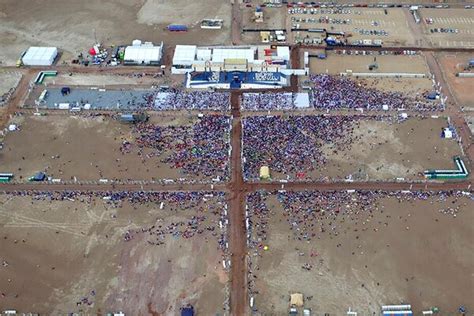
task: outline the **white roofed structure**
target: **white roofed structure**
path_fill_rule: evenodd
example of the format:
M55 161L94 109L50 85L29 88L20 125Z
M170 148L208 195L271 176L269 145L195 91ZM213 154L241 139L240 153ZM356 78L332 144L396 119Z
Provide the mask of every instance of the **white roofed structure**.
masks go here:
M162 53L163 43L159 46L154 46L152 43L148 42L144 44L137 40L135 40L132 46L128 46L125 48L124 61L125 64L159 64L162 57Z
M244 59L248 61L246 62L252 63L255 59L255 50L251 48L238 49L230 48L215 48L217 49L213 49L212 56L212 62L222 63L227 59Z
M176 45L176 46L173 58L173 66L176 65L183 65L190 66L194 63L196 55L197 47L198 46L192 45Z
M22 64L30 66L48 66L52 65L56 57L57 57L58 51L56 47L30 47L22 58Z

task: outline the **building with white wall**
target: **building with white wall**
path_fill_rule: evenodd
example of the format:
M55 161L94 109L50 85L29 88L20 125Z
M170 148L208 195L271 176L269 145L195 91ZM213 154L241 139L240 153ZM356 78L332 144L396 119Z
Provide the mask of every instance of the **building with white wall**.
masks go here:
M29 66L49 66L53 64L58 54L58 49L55 47L30 47L26 52L22 58L22 64Z

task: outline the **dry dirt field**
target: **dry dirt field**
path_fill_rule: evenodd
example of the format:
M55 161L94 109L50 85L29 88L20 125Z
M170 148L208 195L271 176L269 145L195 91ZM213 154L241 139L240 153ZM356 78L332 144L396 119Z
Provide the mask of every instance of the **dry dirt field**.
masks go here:
M406 73L429 74L430 71L423 55L380 55L376 54L370 55L349 55L329 53L326 59L310 58L310 72L314 74L317 73L326 73L337 74L351 70L354 72L395 73ZM368 71L368 66L374 63L374 58L379 68L372 71ZM310 50L309 55L314 54Z
M25 0L16 1L10 0L5 0L0 3L0 40L2 47L0 54L0 60L3 64L14 65L20 54L30 46L57 46L63 53L62 61L68 61L80 52L86 52L94 42L94 30L99 41L106 45L128 44L136 38L157 43L164 41L168 47L179 44L230 44L230 22L231 8L230 3L217 0L201 0L190 2L183 0L107 0L98 2L91 0L76 2L56 0L33 1ZM201 30L197 22L204 18L214 17L224 18L224 28L220 30ZM186 24L191 28L189 32L177 34L162 30L170 23Z
M204 193L196 194L194 202L175 203L177 193L154 193L158 195L153 202L134 203L123 201L114 204L100 197L94 198L83 196L61 201L28 197L5 195L0 196L0 245L1 249L0 290L3 296L0 305L2 309L15 309L20 312L34 312L43 315L63 315L75 312L87 314L102 314L120 310L129 315L144 315L155 312L161 315L177 315L181 306L187 303L193 304L202 315L214 315L223 312L228 276L221 263L223 252L219 247L218 240L220 236L219 219L225 203L223 195L204 198ZM158 232L161 226L164 233L159 237ZM198 228L202 233L191 233ZM194 260L197 256L203 260Z
M474 22L474 10L458 9L433 9L423 8L421 11L421 17L423 21L420 24L422 25L425 35L434 47L459 47L470 48L474 47L474 31L472 26ZM433 33L429 30L435 28L446 28L457 29L458 33ZM426 24L426 19L431 19L433 19L433 24Z
M445 119L411 119L399 124L388 125L384 122L365 120L360 121L354 129L352 137L354 141L349 149L335 153L331 144L323 146L324 150L328 156L328 164L320 170L313 173L314 177L326 176L340 179L350 174L356 178L362 179L366 178L374 180L392 179L396 178L421 179L420 173L427 169L453 169L455 166L452 158L457 155L461 155L461 148L454 139L444 139L440 137L441 129L448 126Z
M1 70L0 68L0 97L5 94L9 92L10 90L11 89L15 87L21 78L21 72Z
M464 71L464 67L468 64L472 56L471 54L453 53L440 53L437 57L450 87L461 107L474 107L474 93L472 87L474 84L474 78L464 78L456 77L456 73Z
M264 20L260 23L256 23L254 19L255 6L251 7L242 7L242 29L271 29L286 30L287 28L285 21L286 21L286 10L282 8L263 8ZM244 43L251 44L260 44L261 40L259 32L241 32L241 38Z
M293 20L292 25L299 24L301 28L322 28L332 32L343 32L353 35L348 39L350 43L357 40L370 39L379 39L383 41L384 46L409 46L415 44L415 39L409 26L407 18L411 18L407 9L395 8L387 8L387 14L384 13L384 9L380 8L350 8L344 9L343 13L335 14L333 9L318 8L316 12L311 14L309 9L307 14L289 14L287 18L304 19L302 20ZM346 24L326 23L319 23L319 18L328 19L346 20ZM360 34L360 31L384 31L388 33L388 36L364 34ZM306 19L315 19L314 22Z
M434 306L440 309L440 315L455 315L459 306L471 302L474 285L471 277L474 259L474 248L471 242L474 237L473 220L473 199L466 197L450 197L440 199L438 195L422 199L407 198L408 194L397 194L405 197L401 200L394 196L378 195L371 197L364 194L303 192L297 193L286 192L266 197L252 218L252 237L255 247L249 254L252 268L249 277L253 287L257 315L283 315L288 312L290 293L302 293L305 299L304 306L312 309L313 314L343 315L349 308L363 315L375 315L380 312L380 305L410 303L416 315Z
M364 119L356 120L342 139L328 143L316 136L308 135L309 139L313 139L314 145L320 148L323 156L327 159L326 163L320 166L314 162L309 164L313 170L304 168L283 174L272 169L272 164L276 163L271 155L258 151L258 155L263 157L271 169L271 176L273 180L288 179L288 180L303 179L345 179L350 177L354 180L394 180L398 178L417 180L423 179L422 171L429 169L451 169L455 168L453 157L461 154L460 145L453 139L445 139L440 137L441 129L448 126L445 119L437 119L427 118L423 119L411 118L401 123ZM305 129L302 133L309 133Z
M171 163L162 162L162 160L177 152L180 145L171 140L170 147L165 148L158 154L150 148L146 148L140 151L137 141L140 134L133 131L132 126L104 116L90 117L60 115L38 116L25 115L12 119L19 125L20 130L8 133L5 138L4 148L0 153L0 160L3 172L14 172L16 181L25 181L38 171L44 171L47 175L64 181L79 180L118 179L150 180L155 179L187 179L210 180L214 178L203 175L197 176L183 173L182 168ZM174 126L190 126L198 122L197 115L181 113L179 114L163 114L152 116L149 122L161 127ZM123 153L126 149L121 150L121 145L125 142L129 142L131 146L128 153ZM224 168L215 173L225 173ZM227 137L222 135L223 140ZM176 137L177 142L181 139Z

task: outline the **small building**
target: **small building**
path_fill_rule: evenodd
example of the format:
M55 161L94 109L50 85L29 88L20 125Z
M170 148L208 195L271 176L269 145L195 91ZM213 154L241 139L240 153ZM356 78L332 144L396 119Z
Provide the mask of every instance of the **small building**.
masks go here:
M22 58L22 63L27 66L49 66L53 64L58 54L58 51L56 47L30 47L27 51Z
M156 46L151 42L147 42L143 43L139 40L134 40L131 46L126 47L123 59L125 65L159 65L161 61L162 57L163 49L163 42L161 42L160 46Z
M290 306L302 307L304 305L303 294L301 293L294 293L290 295Z
M262 180L268 180L270 177L270 170L268 166L263 166L261 167L260 168L260 172L259 172L261 181Z

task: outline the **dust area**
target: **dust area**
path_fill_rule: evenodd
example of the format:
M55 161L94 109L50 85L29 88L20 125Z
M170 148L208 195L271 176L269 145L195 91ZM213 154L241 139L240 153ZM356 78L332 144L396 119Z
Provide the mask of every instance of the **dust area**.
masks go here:
M474 136L474 116L466 116L465 119L466 122L469 127L469 128L471 132L471 134L473 134Z
M5 93L6 94L17 86L22 76L20 72L16 72L1 70L0 68L0 105L1 103L2 97Z
M242 20L244 29L251 29L255 28L257 29L261 28L266 29L266 28L273 29L279 29L284 30L286 29L286 25L285 21L286 17L286 8L269 8L263 7L263 22L259 23L255 23L255 6L251 7L242 7Z
M387 92L398 92L402 93L406 95L416 96L420 96L424 93L433 91L434 89L432 80L428 78L364 78L360 80L368 86L373 88Z
M126 231L156 224L168 225L172 222L189 221L195 215L208 216L204 225L216 225L218 217L209 212L209 206L217 203L216 199L210 199L199 206L183 210L166 201L162 210L155 204L124 204L119 208L115 208L99 199L92 199L90 203L78 201L33 201L28 197L16 197L4 194L0 198L0 245L2 250L1 261L5 260L9 265L0 269L1 292L6 295L2 300L2 305L23 312L34 312L42 314L62 314L74 312L96 313L121 310L128 314L147 314L149 307L163 315L175 315L182 303L191 302L205 315L221 313L224 300L224 288L228 279L220 264L221 252L218 248L216 239L207 232L187 239L167 236L165 244L160 246L147 244L147 235L141 235L127 242L123 238ZM84 296L94 303L90 306L75 304Z
M261 251L262 257L251 257L258 266L256 283L256 304L260 315L283 315L288 311L290 293L300 292L312 300L305 299L305 305L318 314L326 313L343 315L350 306L359 313L368 315L379 311L381 305L409 302L417 313L435 305L445 313L453 314L457 307L470 301L474 286L470 277L474 260L474 249L470 241L474 238L472 205L472 201L465 197L454 202L450 198L445 202L438 202L433 199L399 202L396 198L386 197L377 201L376 211L367 216L363 211L351 206L353 220L345 219L333 221L341 234L319 233L310 242L294 239L281 205L273 195L266 200L271 212L267 229L269 251ZM459 206L460 210L456 217L439 213L440 209ZM310 264L314 267L309 272L301 268L305 264ZM329 222L321 216L321 221Z
M454 169L454 164L452 158L457 155L461 155L461 148L454 139L444 139L440 137L441 129L448 126L445 119L429 119L411 119L399 124L390 124L386 122L367 120L358 121L351 137L353 142L349 149L335 152L331 145L323 146L323 151L328 157L328 164L322 168L322 174L337 178L342 178L350 174L357 179L362 180L366 178L374 180L392 179L398 177L404 177L410 179L421 179L420 173L427 169Z
M407 73L428 74L430 73L429 68L423 56L421 55L380 55L376 54L370 55L346 55L329 53L326 59L323 60L315 58L310 58L310 70L312 74L322 73L337 74L351 70L355 72L392 73ZM370 72L368 66L374 63L374 58L379 68Z
M215 0L193 2L173 1L115 0L96 1L88 0L77 2L54 0L33 1L25 0L4 0L0 5L0 40L2 47L0 54L0 61L8 65L14 65L20 54L30 46L56 46L63 52L60 62L69 61L80 52L86 52L96 40L106 45L115 45L128 44L136 38L157 43L164 41L169 47L178 44L196 44L204 42L211 44L230 44L230 3ZM164 31L165 21L159 21L154 17L164 17L176 23L194 23L200 18L213 16L205 16L204 12L211 12L215 8L219 8L219 16L226 17L225 26L222 30L201 30L198 25L186 33L178 34ZM193 15L197 7L202 14ZM169 14L163 14L164 9ZM194 19L185 18L190 16Z
M4 142L4 148L0 153L0 160L3 170L8 170L14 173L16 180L23 181L39 171L44 171L49 176L68 181L77 176L77 180L120 179L139 179L143 180L189 178L177 168L172 168L167 164L161 162L161 156L150 159L144 159L136 154L122 154L120 147L123 141L132 141L136 138L132 132L132 126L103 116L95 117L88 117L56 115L42 117L32 116L15 117L13 121L20 125L20 130L6 134ZM154 115L151 122L159 122L164 125L191 125L196 116L182 116L169 115L165 116ZM170 154L170 150L165 150L163 157Z
M440 63L441 67L449 86L454 94L458 102L461 107L474 107L474 93L472 88L473 84L473 78L468 78L456 77L456 73L460 72L464 72L464 68L472 57L472 54L460 53L445 53L437 55Z
M137 15L138 22L144 24L171 24L171 23L191 25L199 25L202 19L207 18L213 18L228 19L230 16L230 2L218 0L200 0L196 1L180 0L146 0ZM230 25L229 20L227 24Z

